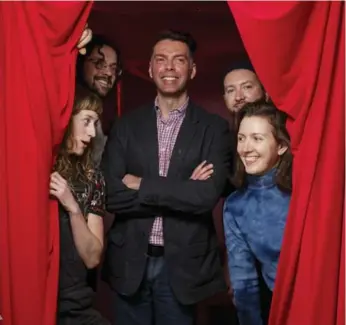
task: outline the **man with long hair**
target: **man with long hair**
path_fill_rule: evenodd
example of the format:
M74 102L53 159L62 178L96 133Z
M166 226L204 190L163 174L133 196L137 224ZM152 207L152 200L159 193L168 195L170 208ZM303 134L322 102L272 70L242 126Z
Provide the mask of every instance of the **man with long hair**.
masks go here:
M76 73L77 83L87 88L96 94L104 101L112 92L117 82L122 74L122 67L119 49L109 41L100 35L93 35L92 39L85 47L85 51L77 59L77 69ZM100 162L106 140L101 123L99 123L97 127L97 131L93 156L97 166Z

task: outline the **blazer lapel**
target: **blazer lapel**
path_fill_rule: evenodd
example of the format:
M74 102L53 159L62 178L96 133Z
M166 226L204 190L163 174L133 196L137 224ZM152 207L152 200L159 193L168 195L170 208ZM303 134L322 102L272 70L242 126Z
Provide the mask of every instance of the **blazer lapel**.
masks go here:
M149 118L148 116L143 117L143 122L139 130L140 134L138 135L141 139L143 159L145 162L146 167L149 172L149 174L155 176L159 175L159 166L158 145L157 126L156 113L154 108L154 104L145 112L149 114Z
M176 174L180 165L183 160L186 153L189 149L192 143L194 137L197 130L198 122L199 120L197 114L196 109L192 103L189 103L187 108L186 115L180 129L172 154L171 158L168 172L168 176Z

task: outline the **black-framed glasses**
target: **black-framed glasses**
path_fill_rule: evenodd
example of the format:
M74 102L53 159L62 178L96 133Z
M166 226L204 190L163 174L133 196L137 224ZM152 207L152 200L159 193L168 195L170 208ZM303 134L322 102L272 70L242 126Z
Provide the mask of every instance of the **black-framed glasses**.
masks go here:
M119 77L122 73L122 71L121 67L116 64L107 64L104 59L98 58L88 58L88 62L89 61L94 65L96 69L101 70L108 68L112 71L112 73Z

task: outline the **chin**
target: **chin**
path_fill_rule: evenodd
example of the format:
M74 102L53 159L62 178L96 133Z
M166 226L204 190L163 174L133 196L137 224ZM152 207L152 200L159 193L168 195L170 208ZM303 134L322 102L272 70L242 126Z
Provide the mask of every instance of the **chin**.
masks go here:
M70 154L72 154L76 156L82 156L84 154L85 150L83 149L81 149L77 150L79 149L75 150Z
M174 97L177 96L177 97L181 95L181 94L185 91L180 88L163 88L159 90L162 95L166 96L170 96Z
M259 166L248 166L250 167L245 167L245 169L246 173L250 175L259 176L265 174L267 170Z
M174 94L179 92L179 89L173 88L172 88L166 87L168 88L161 88L160 91L161 93L166 94Z
M102 97L103 98L107 96L110 90L111 89L106 88L108 89L104 89L96 88L95 90L98 96Z

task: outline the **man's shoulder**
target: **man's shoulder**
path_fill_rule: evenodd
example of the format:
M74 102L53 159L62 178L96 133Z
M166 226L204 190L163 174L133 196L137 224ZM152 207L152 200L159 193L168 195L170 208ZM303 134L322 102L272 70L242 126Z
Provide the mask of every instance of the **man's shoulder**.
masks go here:
M134 121L138 119L138 118L142 118L145 116L149 116L151 112L154 112L154 104L155 103L151 102L139 106L135 108L131 109L131 111L124 113L124 114L121 118L121 119L129 121Z
M153 103L149 103L143 105L136 108L134 108L129 111L124 113L119 117L116 120L113 126L113 129L119 128L117 129L125 130L129 127L131 128L139 124L143 124L143 120L144 121L150 116L151 112L154 112L154 108Z
M200 121L209 124L219 127L228 128L229 124L226 119L215 113L213 113L201 106L192 102L191 103L191 108L196 112L194 113L198 116Z

